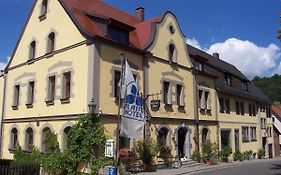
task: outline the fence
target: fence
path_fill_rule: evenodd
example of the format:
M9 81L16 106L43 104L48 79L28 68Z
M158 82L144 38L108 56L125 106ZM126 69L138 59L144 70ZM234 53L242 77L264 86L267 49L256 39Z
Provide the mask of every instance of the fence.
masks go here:
M39 175L40 173L40 166L38 165L0 165L0 175Z

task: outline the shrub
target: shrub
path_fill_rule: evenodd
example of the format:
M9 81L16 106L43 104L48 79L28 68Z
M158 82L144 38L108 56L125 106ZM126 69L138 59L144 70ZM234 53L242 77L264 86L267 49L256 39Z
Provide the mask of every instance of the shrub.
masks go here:
M239 151L236 151L233 155L233 157L234 161L238 161L236 160L243 161L244 159L244 154Z
M192 155L192 160L200 162L201 160L201 153L198 151L194 151Z
M222 149L219 153L219 156L223 162L228 162L228 159L229 157L232 153L232 149L229 147L227 146L223 148Z
M154 141L150 139L144 139L146 140L137 141L136 147L137 153L138 151L139 156L143 163L151 164L152 163L154 158L158 153L159 152L158 147L155 141Z
M211 143L206 143L205 145L205 143L201 145L202 152L202 156L204 159L211 160L211 158L212 158L214 154L213 153L213 144Z
M245 159L250 160L251 157L253 153L253 151L251 150L247 151L244 152Z
M259 149L258 152L258 158L260 159L264 158L265 154L265 150L263 149Z

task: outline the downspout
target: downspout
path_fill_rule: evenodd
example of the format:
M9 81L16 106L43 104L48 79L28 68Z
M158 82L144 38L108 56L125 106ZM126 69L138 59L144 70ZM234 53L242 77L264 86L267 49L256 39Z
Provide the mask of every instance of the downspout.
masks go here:
M4 72L3 75L4 81L3 92L2 107L1 119L0 128L0 138L1 136L0 141L0 157L2 158L3 155L1 154L3 154L2 149L2 143L3 139L2 135L3 131L2 133L3 129L3 120L5 112L5 106L6 90L6 82L7 72Z
M194 96L195 100L194 118L195 116L195 131L194 136L193 138L196 145L195 150L199 152L200 152L199 139L199 122L198 105L198 91L197 80L198 70L196 70L193 66L191 69L191 72L193 76L193 87L194 85L193 89L195 90Z
M147 53L144 53L143 60L143 97L145 98L149 95L148 88L148 66L149 52L145 52ZM151 136L150 127L150 120L151 120L149 116L145 113L145 123L144 134L144 138L146 138ZM144 105L148 106L149 104L149 103L146 99L145 103L147 103Z

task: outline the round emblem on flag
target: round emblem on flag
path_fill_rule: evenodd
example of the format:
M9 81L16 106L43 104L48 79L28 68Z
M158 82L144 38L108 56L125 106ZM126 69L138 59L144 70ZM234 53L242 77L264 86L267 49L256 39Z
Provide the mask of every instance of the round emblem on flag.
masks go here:
M136 104L138 106L142 106L142 100L140 96L139 97L139 93L136 86L135 85L131 85L131 89L128 94L126 98L126 103L132 104Z

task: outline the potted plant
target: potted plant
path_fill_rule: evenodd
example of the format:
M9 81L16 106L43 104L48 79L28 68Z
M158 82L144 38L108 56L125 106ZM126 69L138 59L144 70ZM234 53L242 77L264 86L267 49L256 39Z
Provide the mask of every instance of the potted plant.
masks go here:
M192 155L192 160L197 161L199 164L201 161L201 157L202 159L201 154L199 151L194 151Z
M258 152L258 158L260 159L264 158L265 154L265 150L263 149L259 149Z
M136 145L136 149L138 154L144 165L144 169L146 170L150 170L152 169L152 165L154 157L157 155L158 151L158 147L155 141L154 141L150 139L146 139L142 141L138 141Z
M250 160L252 156L253 152L252 150L248 150L250 151L246 151L244 152L245 158L245 159Z
M204 160L204 162L208 164L209 165L213 164L212 158L213 156L213 144L211 143L205 143L201 145L202 152L202 156Z
M162 158L165 163L170 161L170 159L174 156L172 156L170 147L165 145L159 145L159 157Z
M243 161L244 159L244 154L239 151L236 151L233 155L233 157L234 161L238 161L236 160Z
M221 151L219 151L219 156L223 162L228 162L228 159L229 157L232 153L232 149L230 147L226 146L227 147L223 147Z

